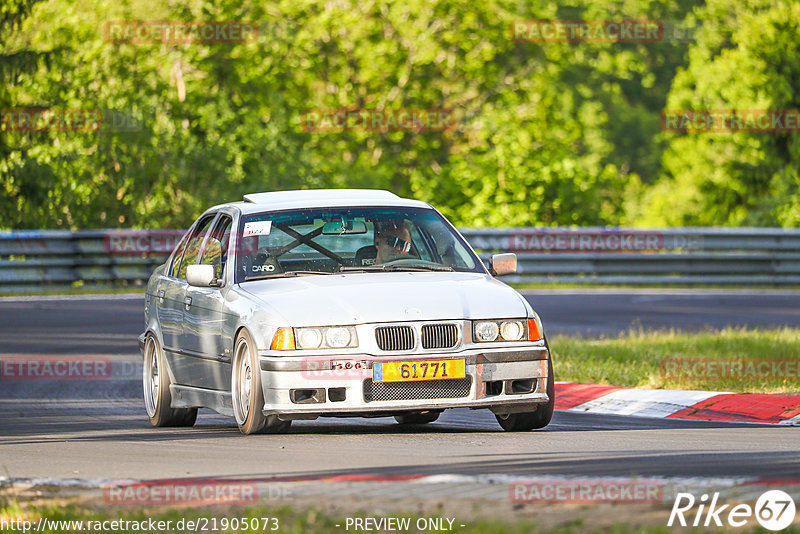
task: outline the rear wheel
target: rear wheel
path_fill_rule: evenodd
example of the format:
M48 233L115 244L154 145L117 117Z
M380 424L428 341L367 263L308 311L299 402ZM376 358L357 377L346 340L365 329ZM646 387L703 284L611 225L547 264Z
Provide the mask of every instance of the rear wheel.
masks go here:
M148 334L145 342L143 372L143 391L146 410L151 423L155 427L189 427L194 425L197 415L197 408L171 408L171 394L169 389L170 381L164 360L163 352L155 336Z
M398 423L404 425L415 425L431 423L437 420L441 413L440 411L428 411L430 412L421 413L403 414L394 416Z
M251 337L246 331L242 331L236 339L233 362L231 391L234 415L241 432L245 434L272 433L279 433L286 432L291 425L291 421L280 421L276 415L263 415L264 398L261 379L260 367L258 363L256 349Z
M548 375L547 379L546 390L549 400L547 403L538 405L537 410L533 412L529 412L506 414L496 414L497 421L504 430L509 431L526 431L543 428L550 423L554 410L555 398L553 368L551 359L548 359Z

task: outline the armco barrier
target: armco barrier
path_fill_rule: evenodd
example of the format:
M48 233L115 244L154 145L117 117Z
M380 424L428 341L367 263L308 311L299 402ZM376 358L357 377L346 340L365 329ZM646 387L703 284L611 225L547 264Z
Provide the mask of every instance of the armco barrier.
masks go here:
M165 232L103 230L78 232L60 231L22 231L0 232L0 292L29 291L57 289L79 285L97 286L140 285L146 281L155 267L163 262L168 253L162 250L152 251L114 251L109 246L109 237L119 235L133 237ZM169 234L180 236L180 232L168 231Z
M507 282L631 284L760 284L775 285L800 284L800 230L767 228L680 228L658 229L596 228L567 229L563 228L517 228L513 229L469 229L461 232L485 261L495 251L514 251L518 257L518 274L503 278Z
M462 233L485 261L495 252L517 252L520 272L503 280L510 282L546 282L620 284L760 284L775 285L800 284L800 230L765 228L676 228L657 230L613 228L527 228L487 229L461 229ZM77 285L141 285L146 281L153 269L163 261L180 236L180 231L163 230L33 231L0 232L0 292L31 291L55 289Z

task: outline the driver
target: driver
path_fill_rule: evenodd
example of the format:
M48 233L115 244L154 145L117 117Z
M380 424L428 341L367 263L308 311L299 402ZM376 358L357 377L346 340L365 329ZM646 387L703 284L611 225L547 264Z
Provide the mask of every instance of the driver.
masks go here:
M375 264L380 264L403 257L409 254L411 247L411 234L404 220L398 221L383 221L376 225L374 238L374 242L377 252Z

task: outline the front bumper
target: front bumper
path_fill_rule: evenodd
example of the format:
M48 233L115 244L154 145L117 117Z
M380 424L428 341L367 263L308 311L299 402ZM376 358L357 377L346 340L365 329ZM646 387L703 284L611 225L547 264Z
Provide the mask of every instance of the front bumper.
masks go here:
M300 357L288 357L265 353L259 355L265 403L263 411L267 416L275 414L288 419L310 419L322 415L373 415L463 407L475 409L488 408L498 413L533 411L538 404L546 403L550 400L546 392L549 352L546 346L485 351L473 350L447 354L414 354L377 357L355 354ZM455 380L445 380L414 382L372 383L372 363L376 361L406 361L456 359L465 359L466 378L455 388ZM349 369L335 367L348 362L354 365ZM374 395L375 384L383 390L381 395Z

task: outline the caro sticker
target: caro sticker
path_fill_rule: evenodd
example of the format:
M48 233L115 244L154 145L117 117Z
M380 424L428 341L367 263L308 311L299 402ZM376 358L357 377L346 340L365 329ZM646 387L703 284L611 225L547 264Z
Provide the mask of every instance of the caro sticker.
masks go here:
M272 221L256 221L245 223L243 237L255 236L268 235L270 234Z

